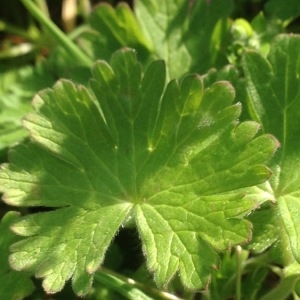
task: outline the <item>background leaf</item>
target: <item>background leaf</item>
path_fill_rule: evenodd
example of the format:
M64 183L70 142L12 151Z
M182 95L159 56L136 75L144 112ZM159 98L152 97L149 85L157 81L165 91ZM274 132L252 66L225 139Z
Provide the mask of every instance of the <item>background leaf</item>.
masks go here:
M6 70L1 73L0 80L0 150L3 150L26 138L29 134L23 128L21 120L27 113L31 111L31 100L35 93L44 88L50 86L54 83L55 78L50 67L45 63L37 63L35 66L27 65L17 68L2 68Z
M290 246L294 257L294 258L285 260L285 265L289 265L295 259L299 262L300 258L299 238L300 230L298 219L300 210L300 194L299 157L300 143L298 137L300 133L299 121L300 115L300 90L299 86L300 60L299 54L297 50L300 46L300 37L296 35L280 35L273 42L270 53L267 60L255 52L248 52L244 59L244 69L247 81L248 102L248 106L251 116L261 123L264 131L275 135L281 143L281 147L273 161L273 166L274 174L270 182L273 190L273 194L278 206L280 219L276 221L285 225L283 235L287 234L290 245L285 245L285 238L281 235L283 253Z
M27 133L22 126L20 119L31 109L29 100L32 95L25 90L20 86L20 82L29 76L27 75L32 73L32 68L28 67L25 67L19 70L13 69L2 72L0 82L0 150L2 150L27 136Z
M224 56L222 59L221 45L225 36L228 32L229 26L226 19L230 14L232 7L232 0L220 1L206 1L202 0L193 2L181 0L171 1L166 1L142 0L135 3L135 11L137 18L145 37L153 43L155 56L165 60L168 67L168 77L172 79L180 77L189 72L194 72L203 73L213 66L218 66L221 60L223 65L226 61Z
M283 20L283 21L287 21L289 22L297 18L300 14L300 3L297 1L289 0L284 3L282 1L278 0L270 0L266 3L265 8L266 12L274 17L275 16Z
M93 49L93 56L100 58L109 60L113 52L123 47L130 47L137 50L140 60L146 60L153 48L153 46L147 38L143 34L132 10L126 3L120 3L115 8L107 3L99 5L91 15L89 21L91 28L95 30L95 32L88 32L84 34L85 40L91 42L91 49Z

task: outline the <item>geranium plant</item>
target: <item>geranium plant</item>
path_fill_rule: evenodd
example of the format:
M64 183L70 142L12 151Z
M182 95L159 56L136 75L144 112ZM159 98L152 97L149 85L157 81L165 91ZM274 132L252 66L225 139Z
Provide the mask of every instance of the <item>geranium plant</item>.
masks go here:
M23 4L54 40L56 45L43 62L29 67L25 82L13 81L21 90L40 76L41 84L31 84L26 96L8 91L16 104L13 109L4 98L0 121L4 132L2 144L3 151L9 155L0 168L0 189L5 209L0 227L1 269L0 299L22 299L28 296L34 299L43 293L95 299L221 299L298 299L300 268L299 242L300 182L299 176L300 152L300 36L286 33L296 23L300 8L296 0L290 0L293 10L281 7L279 1L269 0L250 21L232 14L243 5L221 0L204 1L136 0L132 9L124 2L114 7L107 3L94 8L75 34L67 37L41 10L34 0L22 0ZM136 255L126 262L126 247ZM126 242L121 246L119 238L125 234ZM3 117L13 111L9 119ZM33 97L30 107L27 99Z

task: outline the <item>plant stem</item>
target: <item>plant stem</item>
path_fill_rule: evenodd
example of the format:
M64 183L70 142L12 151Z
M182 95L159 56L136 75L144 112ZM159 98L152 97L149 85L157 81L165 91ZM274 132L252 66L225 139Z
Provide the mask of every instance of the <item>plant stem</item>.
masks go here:
M35 0L35 2L37 6L43 13L43 15L48 16L46 17L50 18L50 14L48 8L46 0Z
M241 300L241 286L242 268L242 247L238 245L236 248L236 261L237 265L236 272L236 300Z
M129 299L136 300L136 299L145 300L161 299L164 300L182 300L174 295L145 285L138 282L130 278L123 276L105 268L100 268L95 274L95 279L117 291ZM152 296L147 296L144 292L145 292Z
M128 299L133 300L137 299L146 300L153 300L153 299L144 294L142 291L137 288L134 287L127 284L122 280L117 277L110 274L106 272L100 271L95 274L95 279L96 279L103 284L108 287L118 292L124 296Z
M32 15L34 17L44 26L45 26L63 48L78 61L80 61L83 65L91 67L93 61L79 48L50 20L37 6L32 0L21 0L23 4L28 10Z

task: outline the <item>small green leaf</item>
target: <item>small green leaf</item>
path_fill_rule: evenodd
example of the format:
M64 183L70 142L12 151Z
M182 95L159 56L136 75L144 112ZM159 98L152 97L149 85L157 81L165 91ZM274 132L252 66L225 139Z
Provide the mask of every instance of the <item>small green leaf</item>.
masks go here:
M254 52L248 52L244 59L244 70L246 75L248 99L248 106L250 113L254 119L260 122L264 131L275 135L281 143L281 147L273 161L273 165L274 175L270 182L273 191L272 193L277 202L281 220L277 219L280 225L283 221L285 231L288 237L293 254L296 260L300 262L300 245L299 241L300 237L300 225L298 221L300 210L300 177L299 173L300 161L300 142L299 138L300 134L299 120L300 116L300 56L298 50L300 46L300 37L296 35L280 35L272 42L270 53L267 59Z
M0 262L0 278L1 282L0 297L2 299L23 299L28 296L33 292L34 288L33 284L28 275L24 273L15 271L11 269L8 262L9 252L9 248L12 243L17 241L19 238L10 231L9 228L19 217L19 213L11 211L9 212L2 218L0 226L0 247L1 251Z
M153 271L158 286L166 285L178 271L186 288L199 289L206 285L213 267L218 264L218 251L226 250L234 245L248 242L251 236L251 224L242 218L257 205L241 193L239 189L262 183L270 177L270 171L264 164L279 145L273 136L267 135L257 135L258 125L253 122L237 123L241 108L240 104L233 104L234 90L228 82L218 82L205 90L200 76L194 75L187 76L180 83L173 79L165 88L166 69L162 61L154 61L143 74L133 50L123 50L116 53L109 64L103 61L96 63L93 69L90 90L65 80L58 82L53 88L41 92L33 101L34 112L25 117L24 124L30 133L32 142L19 145L11 152L9 165L3 165L0 174L0 187L6 202L16 206L46 206L53 210L25 216L12 227L14 231L25 238L12 246L11 263L16 270L35 270L36 276L44 278L43 285L46 291L53 293L62 289L66 281L70 279L77 294L82 295L87 293L92 283L93 274L103 261L106 250L119 229L131 217L135 219L141 238L149 270Z

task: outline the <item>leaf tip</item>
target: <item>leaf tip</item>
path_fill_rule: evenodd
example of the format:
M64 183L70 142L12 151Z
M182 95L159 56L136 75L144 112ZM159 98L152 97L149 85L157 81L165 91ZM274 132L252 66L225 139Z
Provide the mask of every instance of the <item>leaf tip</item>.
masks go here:
M86 267L86 272L91 275L92 274L96 272L99 267L100 264L102 264L97 262L97 263L94 261L92 261L88 263Z
M234 99L236 95L236 94L235 90L233 86L229 81L225 80L221 80L216 82L212 85L215 86L221 86L225 88L229 96L230 94L233 100Z

